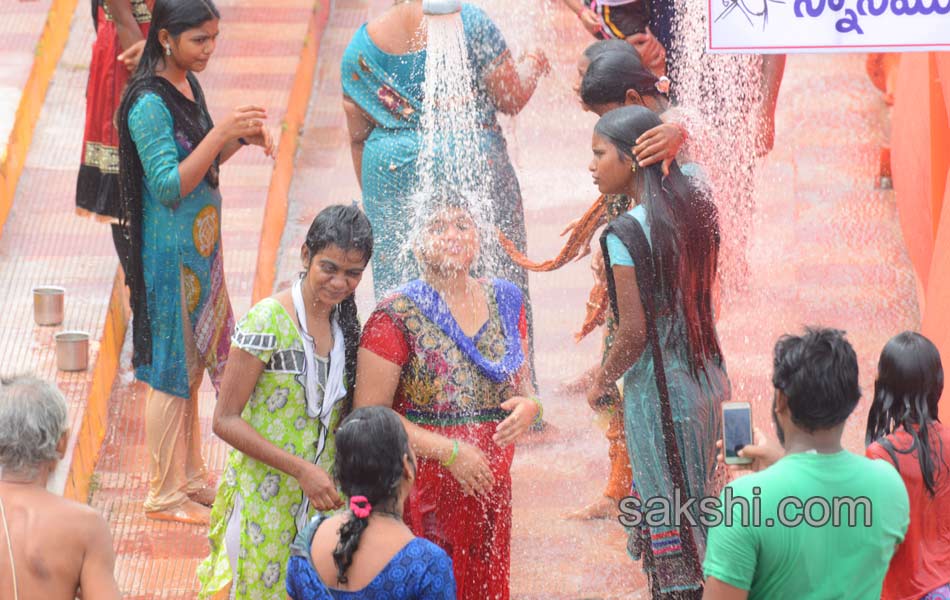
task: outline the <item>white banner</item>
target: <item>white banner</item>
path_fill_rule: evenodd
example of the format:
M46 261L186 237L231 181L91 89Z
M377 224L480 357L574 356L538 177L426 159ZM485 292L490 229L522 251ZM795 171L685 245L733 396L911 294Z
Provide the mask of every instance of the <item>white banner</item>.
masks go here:
M789 53L950 51L950 0L707 0L709 8L707 50L716 53Z

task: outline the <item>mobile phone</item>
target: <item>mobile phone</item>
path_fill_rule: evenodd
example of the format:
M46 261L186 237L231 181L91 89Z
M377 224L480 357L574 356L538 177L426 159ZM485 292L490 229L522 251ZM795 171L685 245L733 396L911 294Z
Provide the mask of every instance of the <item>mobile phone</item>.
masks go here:
M723 447L725 463L730 465L739 464L750 464L752 459L738 456L738 452L744 447L752 444L752 430L751 407L749 402L734 401L722 403L723 425Z

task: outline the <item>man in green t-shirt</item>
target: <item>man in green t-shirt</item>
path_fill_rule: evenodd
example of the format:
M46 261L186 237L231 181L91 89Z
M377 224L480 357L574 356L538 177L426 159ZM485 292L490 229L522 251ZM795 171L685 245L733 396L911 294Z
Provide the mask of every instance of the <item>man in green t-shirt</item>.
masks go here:
M880 599L883 579L896 546L902 541L909 521L909 498L900 476L888 462L871 460L844 450L840 444L844 425L860 398L856 355L841 331L809 328L802 336L783 336L775 346L773 380L774 388L773 419L786 455L769 468L733 481L721 494L722 522L710 527L704 563L705 600L781 599Z

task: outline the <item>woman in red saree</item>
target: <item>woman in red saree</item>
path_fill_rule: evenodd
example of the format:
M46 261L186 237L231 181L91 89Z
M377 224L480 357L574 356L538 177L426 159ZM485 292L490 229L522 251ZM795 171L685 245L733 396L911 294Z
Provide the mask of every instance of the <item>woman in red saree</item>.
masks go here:
M126 271L126 258L130 252L124 228L120 225L118 135L115 125L115 116L130 73L137 67L149 28L154 0L91 0L96 37L92 50L86 94L86 110L82 157L76 184L76 209L78 214L111 224L113 240L122 268Z
M381 302L365 326L358 359L354 406L389 405L402 416L419 463L416 486L406 503L404 517L415 535L434 541L452 557L459 600L507 600L509 596L512 443L540 417L541 403L532 395L531 377L525 360L527 331L522 294L515 284L502 280L477 280L468 275L479 248L475 223L465 209L452 205L433 210L416 251L424 276L403 286Z

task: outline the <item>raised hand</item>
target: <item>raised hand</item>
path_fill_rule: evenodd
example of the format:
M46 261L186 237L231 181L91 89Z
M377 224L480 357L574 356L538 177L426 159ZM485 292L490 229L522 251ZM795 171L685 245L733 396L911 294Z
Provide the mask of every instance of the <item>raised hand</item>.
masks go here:
M640 167L648 167L658 162L663 161L662 167L664 175L669 175L669 168L685 141L682 130L676 123L664 123L647 131L637 139L633 151Z
M263 135L264 127L264 122L267 118L266 110L262 107L254 105L247 105L236 108L224 119L217 124L214 128L224 141L228 142L242 138L250 138Z

